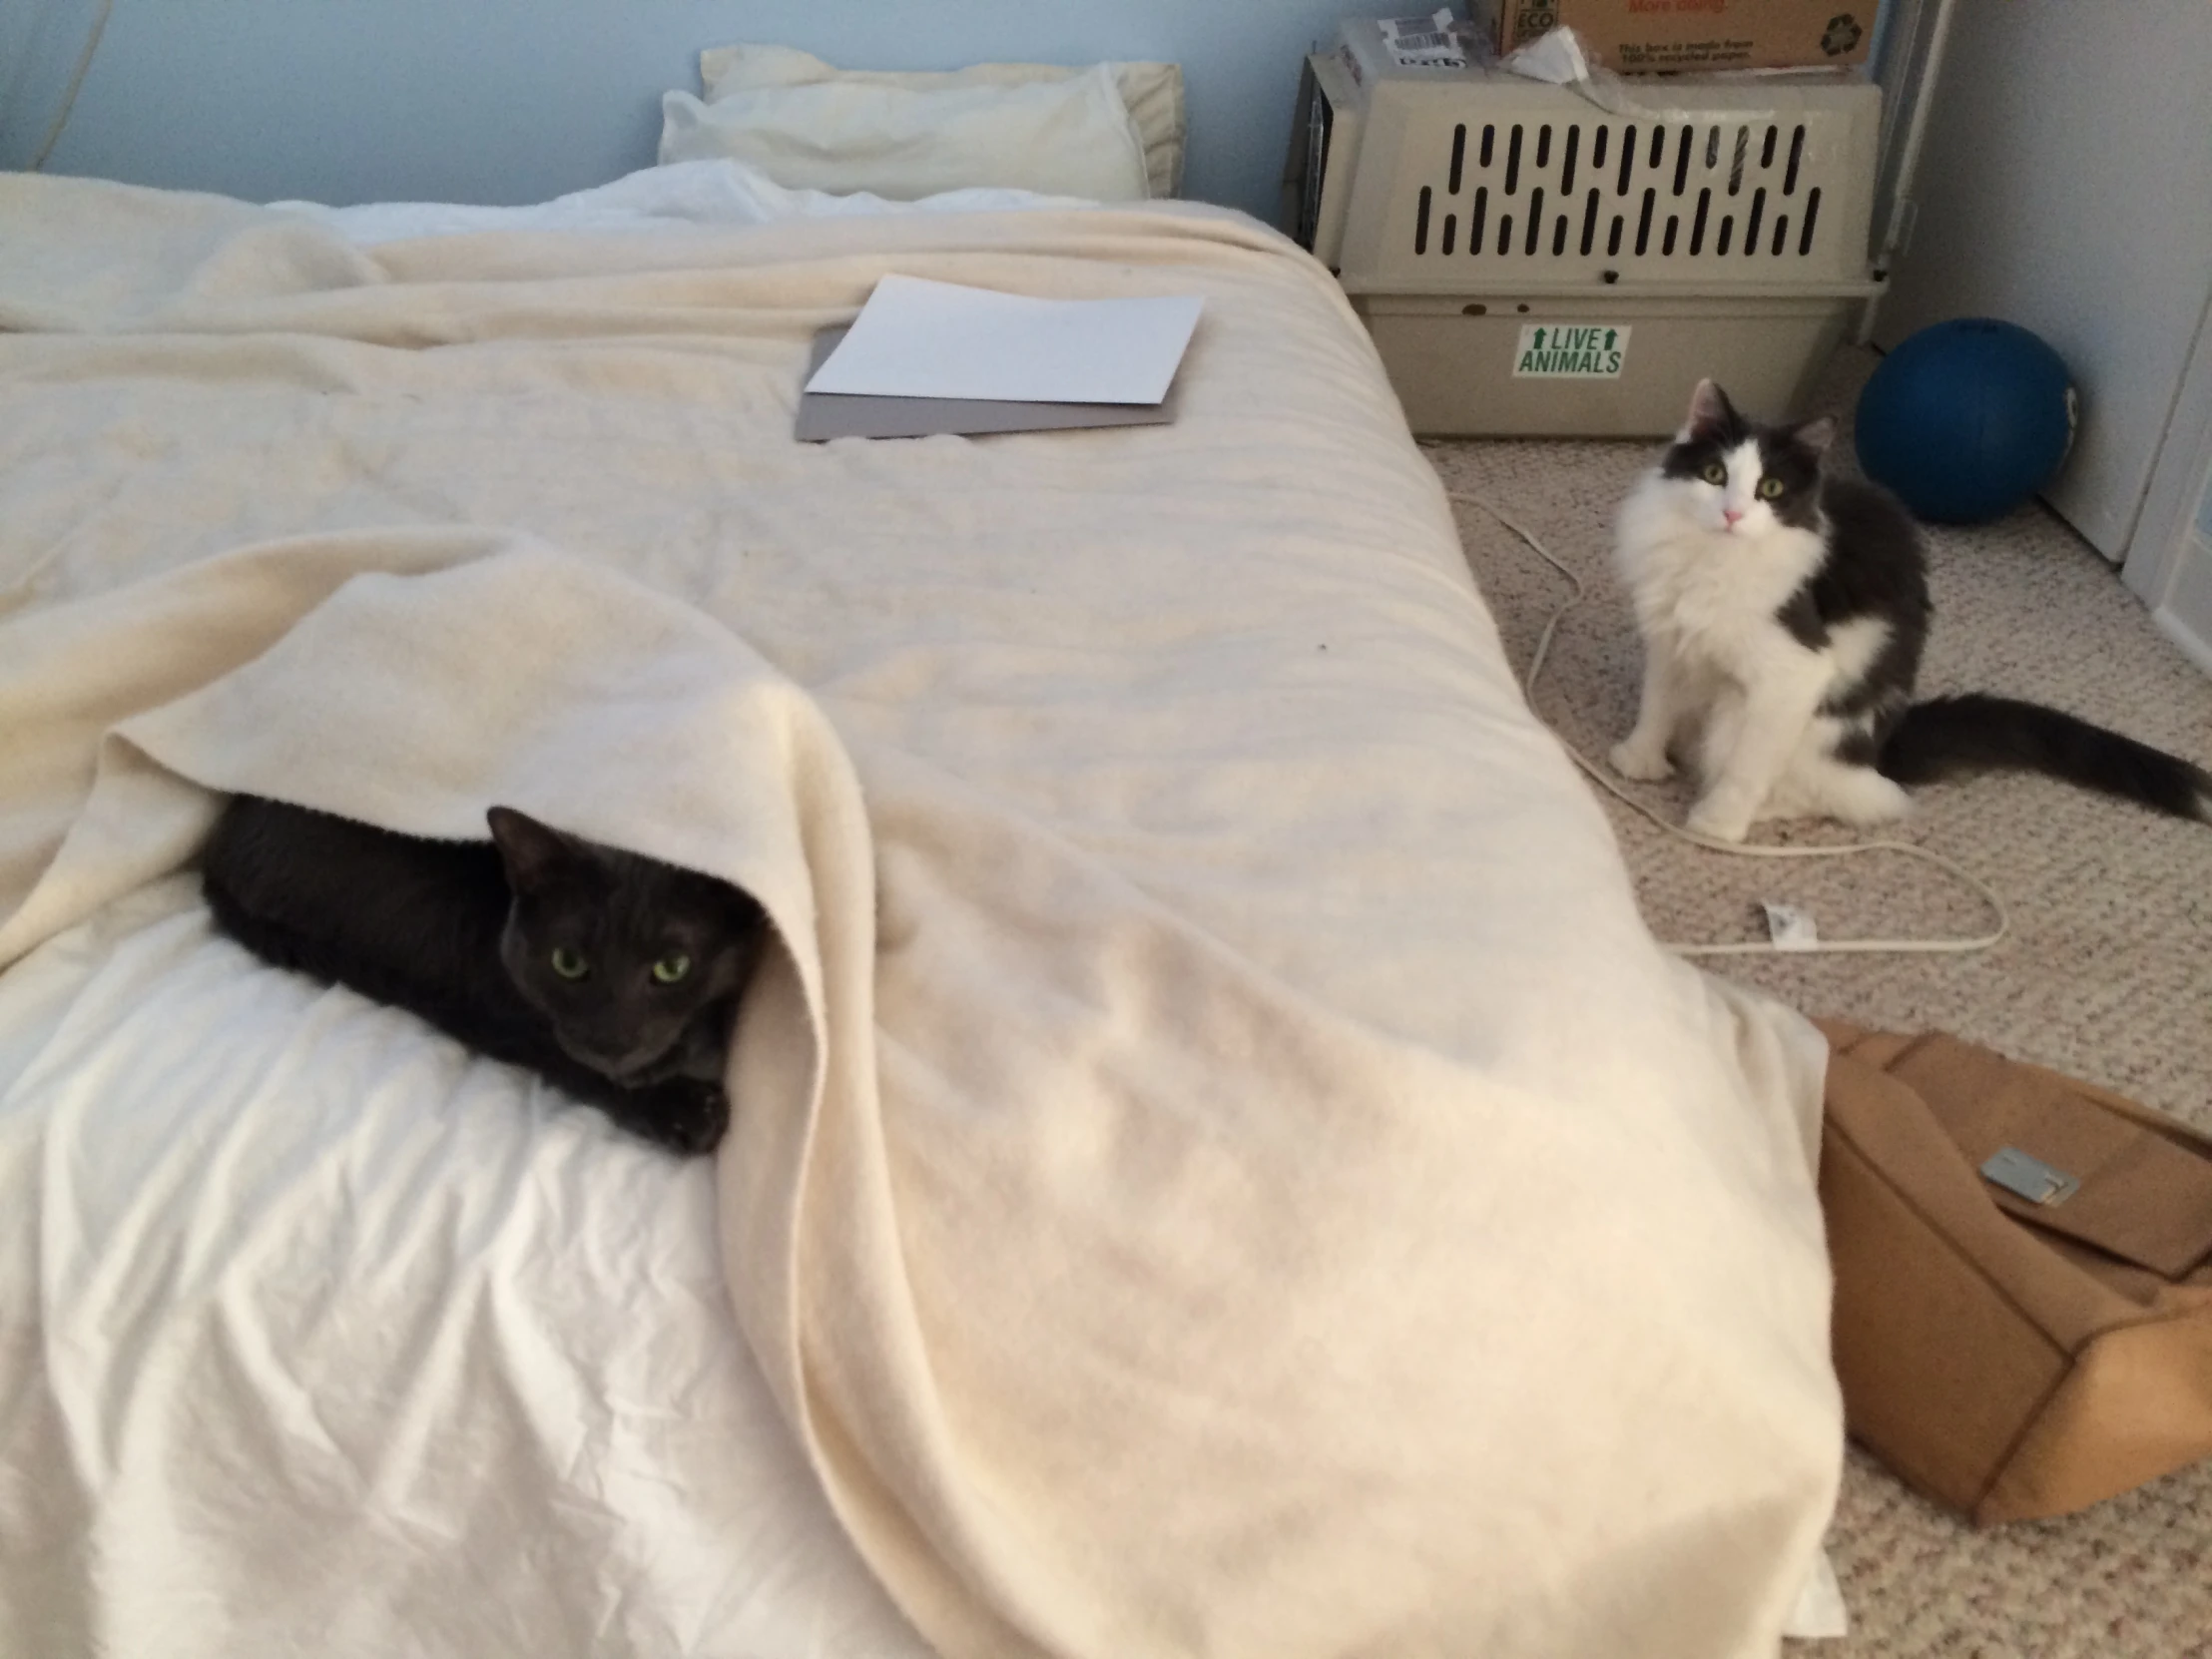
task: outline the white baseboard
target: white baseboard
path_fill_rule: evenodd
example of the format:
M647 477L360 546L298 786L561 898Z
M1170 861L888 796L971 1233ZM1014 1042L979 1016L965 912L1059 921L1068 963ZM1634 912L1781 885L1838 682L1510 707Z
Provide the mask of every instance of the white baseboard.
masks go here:
M2162 610L2152 613L2155 624L2192 662L2208 675L2212 675L2212 642L2194 632L2169 612Z
M2180 557L2162 601L2153 608L2152 616L2159 628L2202 670L2212 675L2212 544L2194 530L2183 541Z

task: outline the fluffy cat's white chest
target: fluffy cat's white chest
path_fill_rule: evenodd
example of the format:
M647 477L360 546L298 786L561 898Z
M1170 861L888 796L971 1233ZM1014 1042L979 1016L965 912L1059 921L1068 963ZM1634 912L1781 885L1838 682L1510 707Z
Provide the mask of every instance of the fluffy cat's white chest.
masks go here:
M1826 554L1820 537L1811 531L1778 524L1756 533L1718 533L1688 519L1656 492L1639 492L1623 511L1618 554L1645 638L1687 660L1740 680L1789 638L1778 614L1818 568Z

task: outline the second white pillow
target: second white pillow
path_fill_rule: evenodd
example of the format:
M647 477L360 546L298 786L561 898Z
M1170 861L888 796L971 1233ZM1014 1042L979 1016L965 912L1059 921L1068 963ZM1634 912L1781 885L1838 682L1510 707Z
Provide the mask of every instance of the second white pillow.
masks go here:
M1144 152L1109 67L1102 65L1062 80L1013 86L968 84L923 89L843 80L729 91L710 104L679 90L665 94L660 162L729 158L755 166L780 185L842 194L864 192L904 201L967 187L1019 189L1100 201L1144 200L1148 194Z
M704 49L699 58L703 97L710 103L728 95L773 86L809 84L838 80L930 90L955 85L1011 86L1064 80L1083 73L1082 67L1020 62L985 62L947 71L855 70L839 68L807 52L781 45L738 44ZM1187 128L1183 76L1177 63L1153 61L1112 61L1108 65L1144 152L1150 198L1169 200L1180 193Z

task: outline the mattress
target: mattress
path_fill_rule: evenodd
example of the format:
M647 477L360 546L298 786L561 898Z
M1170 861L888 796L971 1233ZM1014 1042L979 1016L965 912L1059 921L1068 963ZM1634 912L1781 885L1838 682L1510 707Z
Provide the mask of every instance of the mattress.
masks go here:
M1650 940L1604 820L1521 697L1371 345L1326 273L1274 232L1217 209L1030 204L877 214L610 212L410 227L83 182L10 178L0 194L0 1650L51 1653L1305 1654L1770 1654L1819 1547L1842 1456L1815 1173L1822 1043L1796 1014L1695 973ZM211 932L190 867L190 835L269 728L308 734L299 770L449 834L468 788L400 776L410 694L475 735L502 688L468 652L558 675L553 628L596 668L669 659L772 688L855 806L858 838L790 854L792 952L851 994L815 1000L814 1070L757 1060L718 1158L675 1161L396 1012L265 967ZM1206 304L1170 427L800 446L789 436L808 342L892 271L1049 296L1197 292ZM616 746L573 772L576 812L653 836L729 780L642 774ZM370 626L402 663L414 615L439 619L418 683L314 679ZM772 1058L790 1037L749 1005L739 1048Z

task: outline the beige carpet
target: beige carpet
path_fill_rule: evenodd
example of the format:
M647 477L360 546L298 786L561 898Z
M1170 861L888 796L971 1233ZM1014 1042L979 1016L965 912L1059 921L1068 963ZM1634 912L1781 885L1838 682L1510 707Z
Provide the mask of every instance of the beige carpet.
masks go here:
M2010 913L2010 936L1980 954L1733 958L1714 966L1804 1008L1898 1030L1940 1028L2108 1085L2212 1128L2212 827L2183 824L2037 780L1989 778L1920 791L1920 810L1896 834L1951 856L1998 890ZM1978 1533L1906 1490L1863 1453L1854 1452L1831 1545L1855 1626L1847 1640L1792 1647L1795 1659L2208 1659L2212 1654L2212 1462L2072 1517ZM2111 568L2049 511L2032 504L1991 526L1933 535L1936 619L1922 692L1987 690L2049 702L2212 766L2212 684L2163 638ZM1518 518L1588 582L1589 598L1564 621L1537 692L1537 709L1585 753L1597 758L1632 721L1640 664L1628 611L1608 565L1611 513L1655 446L1636 442L1462 442L1430 447L1446 486L1479 494ZM1825 937L1970 935L1986 928L1986 906L1967 887L1918 861L1884 853L1838 860L1761 860L1708 852L1669 838L1609 802L1654 930L1673 941L1761 938L1761 897L1809 906ZM1566 585L1478 509L1459 509L1466 551L1516 664L1522 667ZM1825 376L1820 406L1847 417L1873 358L1847 350ZM1672 784L1637 791L1678 823L1687 801ZM1834 830L1766 831L1755 839L1846 839Z

